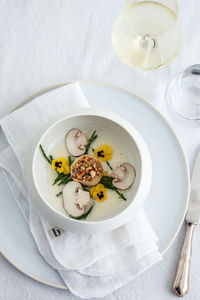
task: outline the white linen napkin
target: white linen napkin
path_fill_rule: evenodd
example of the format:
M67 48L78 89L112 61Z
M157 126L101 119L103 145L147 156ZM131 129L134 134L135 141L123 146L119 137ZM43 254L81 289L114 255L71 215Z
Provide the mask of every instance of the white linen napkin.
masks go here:
M130 281L136 276L143 272L162 258L157 245L157 238L150 225L142 209L138 210L134 218L125 225L115 230L105 234L91 235L83 235L70 232L64 232L58 237L54 238L49 234L49 230L55 224L51 224L32 207L31 200L28 194L23 177L23 172L26 161L26 157L32 137L36 134L39 128L52 121L59 118L64 113L69 113L73 110L77 110L89 106L77 82L72 84L56 89L35 99L21 108L6 116L0 120L0 124L7 139L9 146L0 154L0 165L7 180L12 193L18 205L30 227L31 232L36 242L38 249L48 263L59 272L65 283L72 293L82 298L102 297L114 291Z

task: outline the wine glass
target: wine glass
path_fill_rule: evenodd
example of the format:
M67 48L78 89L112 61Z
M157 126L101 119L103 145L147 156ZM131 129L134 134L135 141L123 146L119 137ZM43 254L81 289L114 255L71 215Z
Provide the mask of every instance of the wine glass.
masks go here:
M168 87L166 95L169 106L173 112L175 112L177 116L182 117L183 120L194 121L192 122L198 121L199 124L200 118L200 64L196 64L187 68L182 72L178 74Z
M112 36L112 43L115 50L121 60L130 65L131 67L143 70L148 70L160 68L170 63L177 55L181 46L181 36L178 18L178 6L176 0L156 0L152 1L136 0L128 0L126 5L113 25Z

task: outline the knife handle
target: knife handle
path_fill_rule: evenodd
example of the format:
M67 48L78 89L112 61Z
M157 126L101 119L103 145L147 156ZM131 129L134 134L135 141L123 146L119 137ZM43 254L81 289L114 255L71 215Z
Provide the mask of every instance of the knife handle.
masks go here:
M186 295L189 289L189 282L190 268L192 249L192 245L193 233L196 226L196 224L188 222L186 222L186 232L183 246L180 259L179 262L177 271L173 286L173 290L176 295L180 297L182 297Z

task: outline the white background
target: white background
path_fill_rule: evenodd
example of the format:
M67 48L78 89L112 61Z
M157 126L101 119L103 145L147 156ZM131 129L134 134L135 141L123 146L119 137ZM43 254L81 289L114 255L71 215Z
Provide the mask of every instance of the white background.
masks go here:
M191 168L200 145L200 124L195 127L179 122L167 113L165 106L165 93L166 87L173 77L187 66L200 62L200 2L196 0L179 0L179 4L183 38L183 46L180 54L173 63L163 69L149 72L136 71L125 65L117 58L112 48L110 39L112 24L125 3L124 0L35 0L0 0L0 116L2 116L18 102L36 92L49 86L75 79L82 79L99 80L113 83L131 90L147 99L161 111L165 114L172 124L182 143ZM127 289L122 290L124 294L115 293L105 299L150 300L169 300L177 298L170 292L177 261L183 241L184 231L184 226L178 237L171 248L166 254L161 262L145 273L134 280ZM50 300L65 299L77 299L68 292L45 286L25 276L9 264L4 258L0 255L0 299L7 300L18 300L46 299ZM197 227L193 248L193 260L191 272L191 282L190 293L183 299L200 300L200 231Z

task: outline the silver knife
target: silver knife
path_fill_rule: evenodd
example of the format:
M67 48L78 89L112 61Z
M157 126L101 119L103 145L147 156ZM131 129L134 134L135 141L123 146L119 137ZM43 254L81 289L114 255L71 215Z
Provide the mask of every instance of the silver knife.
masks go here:
M193 233L195 228L198 223L200 215L200 152L199 152L195 161L192 173L190 192L190 197L188 209L186 215L186 231L185 238L181 254L176 275L173 286L173 291L177 296L182 297L188 293L189 287L190 266L191 262L192 246Z

